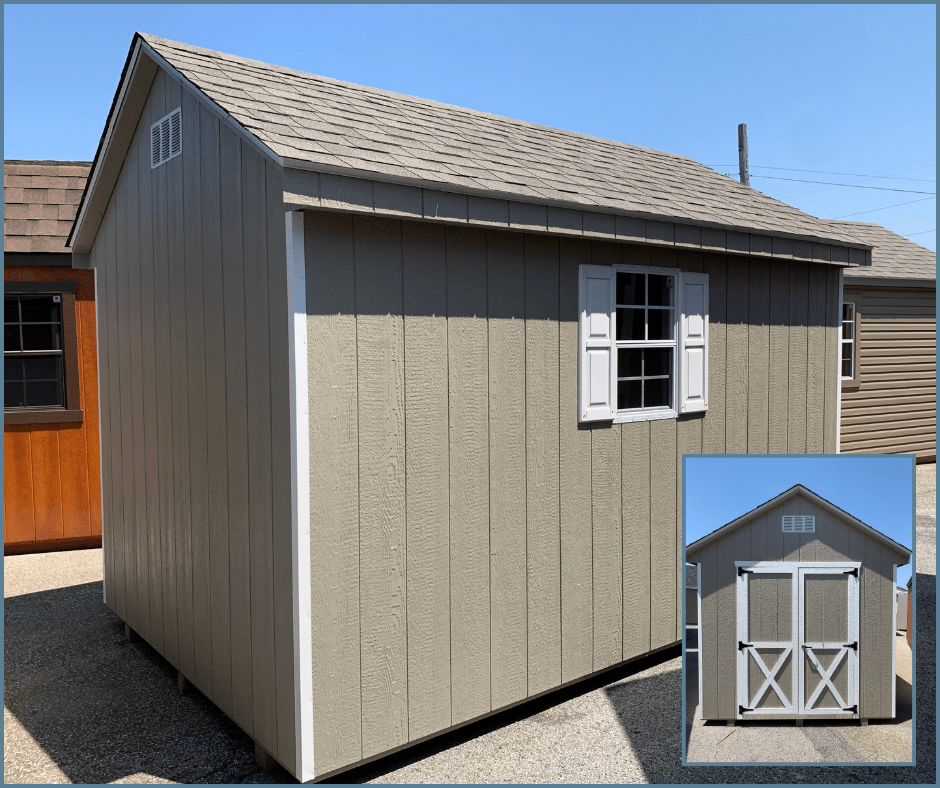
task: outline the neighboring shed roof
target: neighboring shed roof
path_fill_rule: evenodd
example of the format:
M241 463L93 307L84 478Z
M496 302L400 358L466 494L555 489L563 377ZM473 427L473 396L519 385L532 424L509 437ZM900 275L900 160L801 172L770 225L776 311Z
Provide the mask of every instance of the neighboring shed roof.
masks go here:
M91 168L91 162L55 161L4 160L4 252L23 253L71 252L65 244Z
M872 246L872 262L870 267L852 269L845 272L846 279L870 280L883 279L907 279L936 281L936 253L875 223L830 220L829 223L856 237L858 241Z
M901 554L910 557L912 551L869 525L861 521L802 485L797 484L770 500L715 530L686 547L687 560L692 561L691 554L716 541L722 539L731 532L748 523L761 513L798 495L802 495L846 522Z
M379 180L400 181L451 190L498 195L525 201L545 201L645 216L867 247L838 228L743 185L684 156L652 150L339 81L145 35L139 35L158 57L199 89L286 165L334 172L367 173Z

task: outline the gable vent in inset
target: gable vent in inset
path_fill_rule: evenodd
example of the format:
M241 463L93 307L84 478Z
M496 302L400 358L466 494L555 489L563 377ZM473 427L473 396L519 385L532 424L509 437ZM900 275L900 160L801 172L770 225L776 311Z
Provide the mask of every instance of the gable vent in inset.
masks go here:
M784 515L782 518L782 529L784 533L815 533L815 516Z
M181 109L177 108L156 123L151 126L151 169L155 168L163 164L181 153L182 149L181 134Z

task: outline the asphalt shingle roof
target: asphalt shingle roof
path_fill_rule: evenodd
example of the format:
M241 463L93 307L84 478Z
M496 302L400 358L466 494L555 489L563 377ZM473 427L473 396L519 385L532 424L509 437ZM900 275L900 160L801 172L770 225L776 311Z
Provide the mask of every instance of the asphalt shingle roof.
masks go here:
M936 280L936 253L875 223L854 222L837 220L830 220L831 224L856 237L858 242L873 246L871 267L855 268L845 274L854 277Z
M590 210L611 210L646 216L839 242L859 243L838 228L741 184L686 157L575 133L313 75L142 34L142 38L155 52L290 166L292 159L307 164L374 174L377 179L418 181L444 189L496 192L523 201L561 201Z
M4 252L71 252L70 248L65 246L91 167L91 162L4 160Z

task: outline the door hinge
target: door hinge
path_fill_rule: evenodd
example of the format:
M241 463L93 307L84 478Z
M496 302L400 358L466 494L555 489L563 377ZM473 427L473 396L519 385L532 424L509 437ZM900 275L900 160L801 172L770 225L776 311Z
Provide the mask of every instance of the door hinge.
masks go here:
M753 573L753 570L747 569L743 567L738 567L737 569L737 573L739 577L742 576L747 573Z
M752 644L749 643L745 643L741 641L738 641L738 648L739 650L743 650L746 648L752 647Z
M739 705L738 712L739 715L743 715L745 711L746 712L752 710L747 708L743 706Z
M857 578L858 578L858 569L856 566L855 568L845 571L844 574L849 575L851 575Z
M858 645L858 641L854 641L856 642L844 644L846 648L850 648L855 651L857 651Z
M842 710L846 712L852 712L850 713L856 714L858 713L858 709L857 705L853 705L853 706L846 708Z

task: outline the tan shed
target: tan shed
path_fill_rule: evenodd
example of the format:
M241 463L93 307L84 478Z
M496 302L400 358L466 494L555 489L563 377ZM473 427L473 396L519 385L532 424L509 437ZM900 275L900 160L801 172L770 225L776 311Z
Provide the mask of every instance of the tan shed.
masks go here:
M872 266L844 272L841 392L840 453L895 453L916 454L918 462L933 462L936 458L936 253L876 224L840 221L832 223L872 246Z
M911 551L799 484L687 547L686 560L698 566L701 617L699 635L700 715L705 720L850 719L894 718L895 710L896 569L910 561Z
M868 264L869 246L689 159L323 78L138 34L134 40L75 225L72 245L98 281L106 604L300 780L320 779L618 665L674 646L681 641L681 460L684 453L835 453L837 443L839 279L843 267Z

